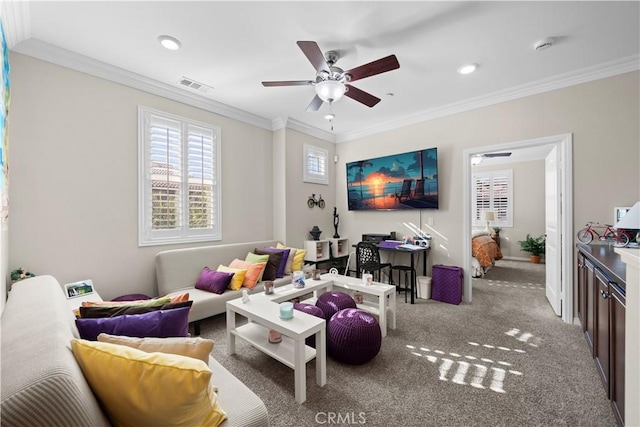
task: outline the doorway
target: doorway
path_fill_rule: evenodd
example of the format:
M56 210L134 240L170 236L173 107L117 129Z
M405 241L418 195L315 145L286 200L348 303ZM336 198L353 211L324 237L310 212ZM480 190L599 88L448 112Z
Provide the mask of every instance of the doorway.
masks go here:
M573 245L572 182L572 134L563 134L552 136L464 150L463 155L463 219L463 235L471 237L471 158L475 155L496 151L514 150L526 148L534 148L551 145L555 149L557 161L545 167L553 169L545 171L545 175L551 173L555 175L557 184L555 194L551 194L545 189L546 196L553 197L553 202L557 208L554 215L545 215L545 230L553 229L556 234L556 245L549 261L556 270L555 278L546 285L553 285L553 292L547 292L548 298L555 298L549 302L555 308L560 303L562 320L568 323L573 323ZM464 302L472 302L472 281L470 272L471 260L471 244L463 244L463 260L466 272L464 284Z

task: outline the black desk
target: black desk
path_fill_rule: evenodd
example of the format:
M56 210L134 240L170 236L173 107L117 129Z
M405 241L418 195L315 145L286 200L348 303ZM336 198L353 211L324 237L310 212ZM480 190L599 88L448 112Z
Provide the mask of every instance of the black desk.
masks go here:
M381 251L397 253L406 253L410 254L410 265L412 270L411 291L411 304L415 304L414 294L416 287L416 277L413 273L416 267L415 259L416 255L424 253L422 265L423 269L423 276L426 276L427 268L427 261L428 253L430 248L422 248L413 250L409 250L397 248L392 248L382 247L378 245L379 250ZM356 272L357 278L361 276L358 258L356 254ZM352 245L355 247L358 245Z

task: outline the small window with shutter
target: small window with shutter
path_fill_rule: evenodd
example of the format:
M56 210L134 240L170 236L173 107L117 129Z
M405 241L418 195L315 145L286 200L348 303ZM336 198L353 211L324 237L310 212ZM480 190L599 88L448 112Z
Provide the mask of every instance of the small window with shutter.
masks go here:
M304 144L303 157L303 166L304 170L303 177L303 181L306 182L320 184L329 185L328 170L328 150L307 144Z
M497 171L476 172L473 176L472 187L472 222L473 226L486 226L486 222L483 215L484 212L494 212L495 219L491 222L491 226L506 227L513 227L513 170L501 170Z
M156 111L139 106L139 246L221 240L220 209L220 128Z

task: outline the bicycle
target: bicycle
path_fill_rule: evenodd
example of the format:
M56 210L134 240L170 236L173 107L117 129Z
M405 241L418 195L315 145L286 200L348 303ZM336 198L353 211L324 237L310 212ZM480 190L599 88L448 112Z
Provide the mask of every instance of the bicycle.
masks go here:
M601 224L597 222L588 222L585 227L577 233L577 238L580 243L588 244L592 242L595 236L597 236L599 240L608 241L616 247L623 247L627 246L630 240L630 236L626 231L613 228L611 225L605 224ZM605 228L604 233L600 234L595 228Z
M325 202L320 193L319 198L320 199L315 199L315 194L312 194L308 199L307 203L309 208L312 208L317 205L318 206L322 209L326 208L325 207Z

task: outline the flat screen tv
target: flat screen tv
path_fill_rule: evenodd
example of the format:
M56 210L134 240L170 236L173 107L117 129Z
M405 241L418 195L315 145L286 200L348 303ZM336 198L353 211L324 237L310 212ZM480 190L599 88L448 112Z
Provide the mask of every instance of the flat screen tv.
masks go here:
M352 162L346 164L348 206L348 210L388 210L411 209L438 209L438 174L437 147L421 150Z

